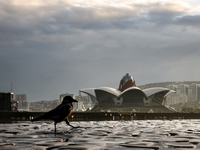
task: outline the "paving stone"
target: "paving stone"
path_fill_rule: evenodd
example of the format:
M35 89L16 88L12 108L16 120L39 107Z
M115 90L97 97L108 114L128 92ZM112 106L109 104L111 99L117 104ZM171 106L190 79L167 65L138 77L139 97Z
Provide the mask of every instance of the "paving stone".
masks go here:
M192 149L196 148L196 146L189 143L165 143L165 146L168 146L170 148L177 148L182 149L180 148L185 149L187 148L188 149Z
M78 122L71 122L75 126L80 126L80 128L73 129L64 123L59 123L57 127L57 135L54 134L54 122L36 122L34 123L28 122L9 124L0 124L0 149L26 150L61 149L68 149L101 150L112 150L110 149L123 150L129 149L138 150L153 150L157 149L168 150L182 149L187 150L193 149L200 150L200 127L199 120L171 120L173 121L165 120L138 120L136 121L100 121Z

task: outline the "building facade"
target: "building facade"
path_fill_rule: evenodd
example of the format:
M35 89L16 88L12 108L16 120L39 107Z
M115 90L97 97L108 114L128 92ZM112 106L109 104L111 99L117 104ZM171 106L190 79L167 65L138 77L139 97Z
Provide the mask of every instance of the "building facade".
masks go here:
M186 105L183 107L190 107L199 106L200 104L200 84L193 83L191 84L171 84L166 87L172 90L176 91L176 94L170 95L172 96L167 97L166 102L166 104L173 105L175 105L179 103L184 104Z
M179 104L183 104L187 103L187 95L185 94L172 94L168 96L167 95L165 102L166 105L171 106Z
M31 102L29 107L29 111L34 112L46 112L51 110L58 106L60 104L60 100L47 101L43 100L44 101L32 102Z
M144 89L143 90L138 87L136 87L135 81L131 75L127 73L121 80L119 85L119 89L108 87L93 88L81 89L80 92L87 94L91 97L92 97L93 101L96 101L96 106L91 110L109 111L107 110L116 111L133 111L133 110L141 112L149 112L149 110L151 110L155 112L171 112L171 110L170 110L164 106L164 99L167 94L175 92L175 91L166 88L160 87L156 87L152 88Z
M132 76L128 73L126 73L125 77L124 75L120 82L119 87L119 91L123 92L124 90L130 87L131 87L135 86L136 88L136 85L135 81Z
M19 103L18 106L18 110L21 111L29 111L29 101L28 103L26 94L19 94L17 95L16 93L15 97L15 101L16 99Z
M0 93L0 111L17 111L18 109L18 101L17 101L13 99L14 93L10 92L6 93Z
M196 84L194 83L190 85L189 84L188 93L188 101L196 101L200 102L200 84Z

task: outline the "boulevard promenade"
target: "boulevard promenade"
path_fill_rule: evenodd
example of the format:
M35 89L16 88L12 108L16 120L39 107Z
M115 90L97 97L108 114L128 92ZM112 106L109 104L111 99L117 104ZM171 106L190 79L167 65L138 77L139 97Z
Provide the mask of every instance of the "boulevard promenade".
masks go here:
M0 149L7 150L60 150L64 149L71 150L136 150L174 150L178 149L185 150L200 150L200 120L135 120L133 121L86 121L70 122L74 126L80 126L80 128L73 129L64 123L59 123L57 126L57 133L55 137L54 130L54 123L52 122L43 121L31 123L30 121L6 124L0 124Z

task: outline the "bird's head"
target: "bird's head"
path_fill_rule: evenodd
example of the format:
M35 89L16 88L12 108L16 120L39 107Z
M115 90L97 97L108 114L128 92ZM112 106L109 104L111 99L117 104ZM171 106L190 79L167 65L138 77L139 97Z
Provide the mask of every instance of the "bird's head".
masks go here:
M66 103L65 104L67 103L78 102L78 101L74 99L70 96L65 96L62 103Z

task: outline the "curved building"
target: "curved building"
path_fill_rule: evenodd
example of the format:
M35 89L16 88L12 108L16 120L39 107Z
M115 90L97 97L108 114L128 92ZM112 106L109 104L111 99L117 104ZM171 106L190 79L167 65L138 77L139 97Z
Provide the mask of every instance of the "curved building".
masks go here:
M128 72L125 76L124 75L120 82L119 86L119 90L122 92L126 89L133 86L136 86L135 80L133 78Z
M175 91L160 87L150 88L142 90L139 88L135 86L135 82L133 78L130 74L126 74L121 80L119 85L119 89L116 89L108 87L92 88L82 89L79 91L89 95L90 96L92 101L96 104L96 106L93 110L97 109L101 111L101 110L105 111L109 110L114 111L133 111L133 110L141 112L146 112L150 110L152 110L158 112L170 112L171 110L164 106L164 98L169 94L175 92Z

